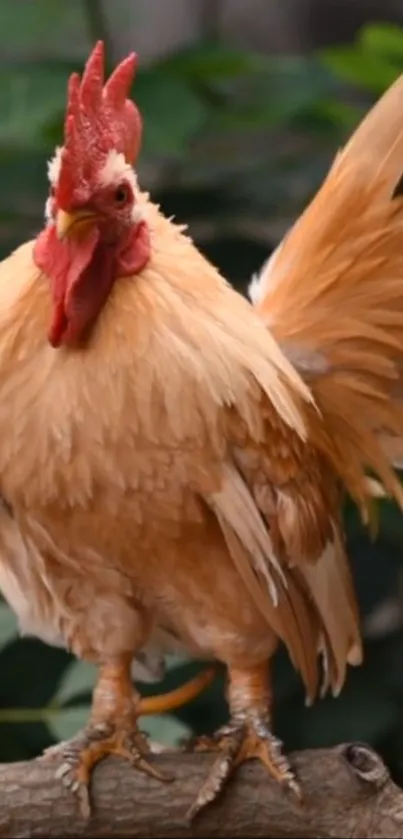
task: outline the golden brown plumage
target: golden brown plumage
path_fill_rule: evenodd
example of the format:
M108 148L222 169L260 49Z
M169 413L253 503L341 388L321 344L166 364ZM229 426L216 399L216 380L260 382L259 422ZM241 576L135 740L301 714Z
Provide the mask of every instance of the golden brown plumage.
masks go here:
M280 780L296 785L270 731L269 659L283 640L312 700L320 688L323 659L323 687L341 690L347 663L358 664L362 655L357 608L343 542L340 514L343 485L365 511L378 486L366 479L366 467L372 467L382 484L402 502L400 487L372 431L403 434L403 419L388 387L403 355L403 300L397 244L403 217L401 198L391 199L392 187L376 187L388 149L384 125L370 132L366 154L352 155L325 203L319 193L320 214L313 204L288 238L274 265L271 285L256 313L200 254L184 231L167 219L139 188L129 165L128 133L110 136L110 110L97 173L93 156L72 199L75 170L68 155L85 152L86 127L74 126L74 108L103 108L106 100L92 81L102 55L98 44L86 72L92 98L71 81L65 150L57 155L49 171L53 187L47 228L37 241L25 244L0 265L0 481L4 504L0 512L0 587L19 616L22 628L100 665L89 728L71 744L61 745L70 779L86 781L92 765L106 752L119 752L149 771L146 744L137 731L138 701L130 682L131 660L144 648L165 650L180 646L201 659L217 658L228 666L231 725L218 735L223 752L194 810L212 798L233 766L247 757L258 756ZM123 236L134 252L120 254L115 275L105 273L113 244ZM116 224L112 209L123 180L127 210ZM115 89L113 104L120 121L123 104ZM139 269L130 275L130 256ZM310 373L299 375L307 359Z
M397 398L401 393L402 360L401 355L403 257L402 252L403 219L401 178L403 147L403 127L401 117L403 102L403 83L400 77L367 116L343 150L338 154L320 191L288 234L253 285L252 292L258 312L268 325L272 334L310 387L330 435L333 448L332 463L349 491L368 517L371 486L362 479L363 471L369 467L376 471L385 488L402 503L402 488L390 465L398 462L398 445L402 427L403 403Z

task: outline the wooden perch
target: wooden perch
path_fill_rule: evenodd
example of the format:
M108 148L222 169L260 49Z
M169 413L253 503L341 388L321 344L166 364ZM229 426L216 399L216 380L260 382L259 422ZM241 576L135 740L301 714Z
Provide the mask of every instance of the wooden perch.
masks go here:
M194 755L165 752L154 758L162 770L176 777L173 783L161 784L131 769L119 759L110 758L101 763L94 772L92 791L94 813L88 824L82 822L74 796L62 787L54 775L58 763L40 758L30 762L0 765L0 839L15 839L27 837L145 837L163 839L167 837L314 837L403 837L403 792L393 783L383 762L370 748L358 743L325 750L306 751L291 756L304 790L304 802L301 806L271 780L260 765L254 762L241 768L220 800L198 817L190 828L185 814L206 774L213 757L205 754Z

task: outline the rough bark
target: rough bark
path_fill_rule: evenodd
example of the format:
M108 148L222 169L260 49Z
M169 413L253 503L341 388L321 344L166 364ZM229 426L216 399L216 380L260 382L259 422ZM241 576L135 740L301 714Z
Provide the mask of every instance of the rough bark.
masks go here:
M251 762L240 769L218 802L212 805L189 826L186 813L213 760L213 756L202 754L195 755L166 752L154 758L162 770L176 777L172 783L161 784L133 770L120 760L111 758L100 764L94 772L92 788L93 812L91 819L86 825L80 816L75 798L55 778L56 763L39 759L26 763L0 765L0 838L5 839L25 837L145 837L163 839L167 837L310 837L403 837L403 792L392 781L381 759L369 747L359 744L349 744L326 750L308 751L290 756L303 786L304 799L301 806L271 780L260 765Z

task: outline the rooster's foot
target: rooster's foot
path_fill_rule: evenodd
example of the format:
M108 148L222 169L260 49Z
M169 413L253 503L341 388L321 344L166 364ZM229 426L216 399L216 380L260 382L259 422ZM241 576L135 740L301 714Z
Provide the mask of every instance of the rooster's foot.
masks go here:
M173 780L159 771L147 760L151 753L145 735L140 732L135 724L130 730L115 727L110 724L89 725L71 740L59 743L51 747L44 752L44 759L57 759L62 760L56 771L56 777L77 796L82 817L87 820L91 814L89 787L92 771L96 764L103 758L110 755L120 756L126 760L135 768L160 781L168 781Z
M216 799L234 770L241 764L250 759L258 759L265 767L273 778L279 783L290 790L301 800L301 791L298 783L287 759L282 752L282 744L271 732L267 719L260 715L242 714L233 718L228 725L221 728L211 737L201 737L190 747L195 751L218 751L219 754L206 781L200 790L196 800L189 810L188 816L191 820L207 805Z

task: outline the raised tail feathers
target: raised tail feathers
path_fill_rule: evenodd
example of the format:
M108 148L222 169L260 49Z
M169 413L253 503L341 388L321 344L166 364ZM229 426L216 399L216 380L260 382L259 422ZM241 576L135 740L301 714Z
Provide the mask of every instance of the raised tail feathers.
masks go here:
M403 75L375 106L337 157L321 189L263 269L259 280L254 279L252 293L258 312L313 393L321 418L319 424L312 413L312 434L317 436L317 445L327 456L366 518L370 518L373 499L383 488L403 506L403 488L393 469L403 463ZM368 480L368 471L377 477L378 483Z

